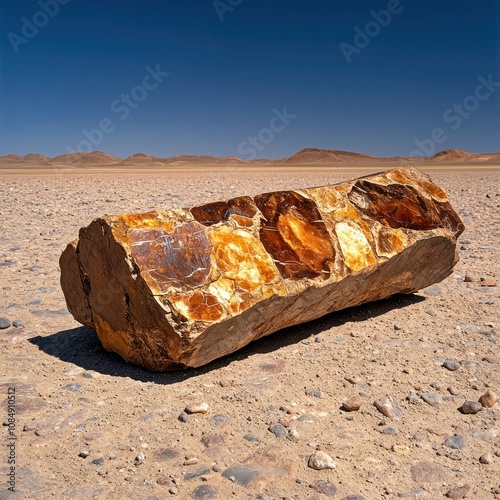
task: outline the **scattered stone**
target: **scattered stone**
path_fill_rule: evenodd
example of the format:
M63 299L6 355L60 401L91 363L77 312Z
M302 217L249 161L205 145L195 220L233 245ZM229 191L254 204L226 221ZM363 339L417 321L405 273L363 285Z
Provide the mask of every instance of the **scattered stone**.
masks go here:
M437 394L431 393L425 393L421 394L422 401L423 400L428 404L434 407L438 407L443 401L442 396Z
M80 451L78 456L82 458L86 458L91 454L90 450L86 449L84 449Z
M387 435L395 435L397 431L395 428L391 427L387 427L382 430L382 434Z
M442 292L441 288L437 285L432 285L424 290L425 295L438 296L442 294Z
M258 436L254 434L250 433L243 435L243 437L244 439L250 442L259 442L260 440Z
M153 455L155 461L162 462L172 460L177 458L180 454L177 450L169 448L161 448L157 450L156 450Z
M464 278L464 282L472 283L475 282L479 282L479 277L475 275L466 273Z
M186 457L186 458L183 463L184 466L196 465L199 461L200 460L196 457Z
M337 489L335 485L326 480L319 480L314 483L310 485L310 487L319 493L328 496L334 496L336 493Z
M409 447L404 445L395 444L391 447L391 451L392 451L400 455L408 456L410 453L410 449Z
M288 432L286 428L283 425L279 423L274 423L269 426L268 430L273 433L276 437L281 438L285 438L288 436Z
M232 381L231 381L227 379L222 379L219 381L219 385L222 387L229 387L233 385Z
M467 401L465 402L464 402L460 409L462 413L467 414L475 414L479 412L483 407L483 406L480 402L474 401Z
M203 468L193 472L191 472L184 475L184 480L189 481L190 481L197 478L209 476L212 472L212 469L209 469Z
M298 418L298 421L302 423L317 423L318 419L315 416L308 413L305 413Z
M358 376L354 375L348 375L343 378L346 380L346 381L354 385L363 383L362 382L362 378Z
M343 405L343 409L350 412L353 411L358 411L361 407L363 403L363 399L359 396L354 396L344 401Z
M308 463L309 467L315 470L319 470L332 469L336 467L336 463L331 456L326 453L322 451L317 451L309 456Z
M222 476L241 486L249 488L258 484L260 488L267 483L276 480L277 477L282 477L290 474L293 462L280 455L275 455L270 451L264 452L260 451L246 460L244 464L233 466L225 470L222 474Z
M100 457L102 458L95 459L90 462L93 463L91 464L100 466L104 464L104 458Z
M407 395L406 400L411 404L418 404L420 401L420 397L416 394L412 394L414 393Z
M9 319L4 317L0 317L0 329L6 329L11 327L11 323Z
M23 327L23 321L21 320L14 320L12 324L15 328L19 328Z
M443 363L442 366L450 371L455 371L459 369L460 367L460 363L450 359L446 359Z
M447 468L436 463L432 462L421 462L416 464L411 467L411 474L413 481L420 483L446 482L450 480L451 476L451 471Z
M188 414L184 411L178 416L178 420L185 423L188 422Z
M185 407L184 411L188 414L197 414L199 413L204 414L208 412L209 408L209 407L208 403L204 402L202 403L195 403L189 404Z
M495 287L497 286L497 282L494 278L488 277L481 277L480 281L481 285L481 286L488 287Z
M221 445L225 443L225 439L224 435L216 434L207 434L209 433L202 435L201 441L205 446L207 448L216 447Z
M297 442L299 439L299 434L297 429L293 427L291 427L288 431L287 439L293 442Z
M478 401L482 404L481 405L486 408L490 408L494 406L498 400L498 396L490 389L488 389L486 393L481 396Z
M471 489L470 485L465 485L463 486L458 486L451 489L445 494L445 496L453 500L459 500L467 497L471 490Z
M462 450L465 446L465 441L463 437L459 435L455 435L450 437L449 437L444 441L444 445L452 449L457 449Z
M312 397L320 398L324 398L325 395L324 394L319 388L313 389L305 388L305 394Z
M377 410L385 416L389 418L396 418L400 417L403 413L402 408L398 405L391 399L389 397L385 397L377 400L373 403Z
M219 498L218 490L214 487L210 485L200 485L192 492L191 496L193 500L215 500Z
M441 390L444 386L445 385L441 382L433 382L429 385L433 388L438 389L436 390Z
M144 461L145 457L145 454L142 452L140 452L135 458L135 465L137 466L141 465Z
M453 387L448 387L447 390L451 395L456 396L460 394L460 392L457 388Z
M217 414L213 416L210 419L211 424L215 426L225 426L231 423L231 419L232 420L230 416L225 414Z
M480 463L488 465L493 463L494 459L493 454L489 452L485 452L479 459Z
M79 384L69 384L65 386L61 389L67 390L71 392L79 392L82 386Z

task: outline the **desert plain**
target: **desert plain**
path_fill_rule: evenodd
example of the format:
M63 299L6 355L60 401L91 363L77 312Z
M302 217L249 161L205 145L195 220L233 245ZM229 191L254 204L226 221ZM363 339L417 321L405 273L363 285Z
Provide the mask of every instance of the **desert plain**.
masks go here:
M76 323L67 311L60 285L59 257L68 242L77 237L79 228L104 214L131 213L190 206L245 195L330 184L399 166L404 159L375 160L309 149L286 161L245 163L234 159L194 161L189 157L166 161L140 156L119 163L99 156L52 160L37 155L25 161L12 157L0 161L0 314L1 406L0 499L61 499L295 499L474 498L500 498L500 403L469 414L459 410L465 401L477 401L485 392L500 394L499 252L500 248L500 155L474 157L453 151L416 165L447 191L452 205L466 226L458 242L460 260L447 280L414 294L402 295L329 315L315 321L277 332L202 368L159 374L126 363L118 356L104 350L94 332ZM9 459L12 448L15 456L15 492L9 491ZM8 396L15 390L15 426L9 425ZM311 455L322 459L329 468L311 468ZM385 399L389 410L385 416L373 403Z

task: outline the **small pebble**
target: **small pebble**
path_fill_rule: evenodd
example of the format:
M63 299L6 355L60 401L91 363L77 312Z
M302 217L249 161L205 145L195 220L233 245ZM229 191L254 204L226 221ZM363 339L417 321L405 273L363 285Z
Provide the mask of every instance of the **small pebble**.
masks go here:
M373 403L377 410L385 416L389 418L395 418L401 416L403 412L401 407L394 402L388 397L385 397L377 400Z
M23 327L23 321L21 320L17 320L13 321L12 325L17 328L19 328Z
M478 401L482 406L486 408L490 408L494 406L498 400L498 396L492 391L489 388L486 393L481 396Z
M463 437L459 435L449 437L444 441L444 445L452 449L463 449L465 446L465 441Z
M460 409L465 414L475 414L479 412L483 407L481 403L476 401L467 401L465 402L464 402Z
M363 403L363 399L359 396L354 396L344 401L343 405L343 409L350 412L353 411L358 411L361 407Z
M283 425L279 423L274 423L269 426L268 430L273 433L276 437L281 438L285 438L288 436L288 432L286 428Z
M317 451L309 456L308 462L308 466L313 469L316 470L334 469L336 467L336 463L331 456L326 453L322 451Z
M318 480L309 486L317 492L322 494L326 496L334 496L336 493L337 489L335 485L326 480Z
M288 434L287 436L288 440L292 441L293 442L297 442L299 439L299 434L296 428L292 427L288 430Z
M481 457L479 459L480 463L488 465L493 463L494 459L493 455L489 452L482 454Z
M178 420L185 423L186 422L188 422L188 414L184 411L178 416Z
M140 452L135 458L135 465L140 465L144 462L145 456L146 455L142 452Z
M209 407L208 403L204 402L202 403L195 403L189 404L185 407L184 411L188 414L195 414L199 413L204 414L208 412L209 408Z
M442 366L450 371L455 371L459 369L460 367L460 363L450 359L446 359L443 363Z
M494 278L488 277L481 277L480 281L481 285L481 286L488 287L495 287L497 286L497 282Z
M91 453L88 449L84 449L80 451L78 456L82 458L87 458L90 454Z
M466 485L462 486L458 486L451 489L445 494L445 496L453 500L457 500L462 499L467 497L470 492L471 488L470 485Z
M9 319L4 317L0 317L0 329L6 329L11 327L11 323Z

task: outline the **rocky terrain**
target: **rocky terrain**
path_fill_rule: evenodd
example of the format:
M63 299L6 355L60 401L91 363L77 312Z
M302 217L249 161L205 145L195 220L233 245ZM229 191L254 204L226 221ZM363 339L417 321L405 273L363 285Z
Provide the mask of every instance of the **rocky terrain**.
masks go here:
M500 405L494 395L500 393L499 247L499 169L441 169L428 172L446 191L467 227L459 242L461 259L450 278L421 292L335 313L310 323L279 332L198 370L157 374L128 364L102 348L94 332L78 325L67 312L59 282L58 259L66 244L77 236L78 230L98 215L187 206L243 195L333 183L364 173L329 169L301 171L246 171L219 167L219 171L164 173L126 172L0 173L0 331L2 444L0 499L116 499L320 499L332 497L347 500L398 498L500 498ZM11 450L15 450L15 493L8 490ZM15 404L8 398L15 388Z

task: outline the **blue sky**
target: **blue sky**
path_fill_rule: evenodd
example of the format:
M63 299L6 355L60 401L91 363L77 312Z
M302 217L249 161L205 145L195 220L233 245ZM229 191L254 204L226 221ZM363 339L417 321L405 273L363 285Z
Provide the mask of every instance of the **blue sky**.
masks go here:
M139 151L162 157L179 154L244 155L274 158L287 156L306 146L355 151L375 155L408 155L416 150L433 153L450 147L477 152L500 151L500 1L403 0L367 1L338 0L203 0L165 1L21 0L0 3L0 154L38 152L51 156L74 150L96 149L122 157ZM475 94L481 81L487 82L478 99ZM274 122L274 116L289 116Z

